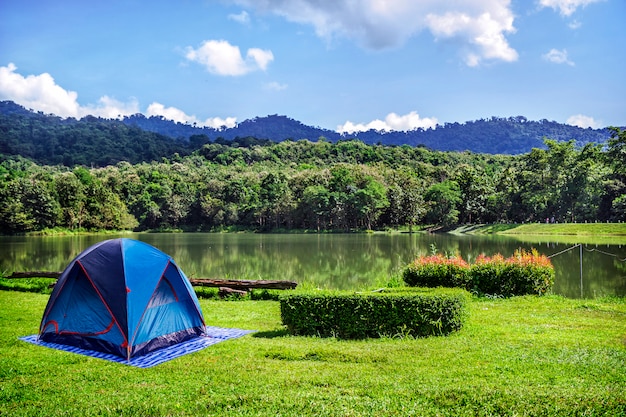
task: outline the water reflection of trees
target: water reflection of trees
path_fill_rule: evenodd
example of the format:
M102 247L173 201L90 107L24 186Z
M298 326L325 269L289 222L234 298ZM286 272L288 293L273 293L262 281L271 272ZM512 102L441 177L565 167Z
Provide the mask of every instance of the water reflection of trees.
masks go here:
M385 281L417 256L429 254L434 246L438 252L457 255L472 263L481 253L489 256L498 253L509 257L519 248L529 249L536 248L541 254L552 255L572 247L569 243L527 242L502 236L458 236L443 234L284 234L199 234L142 234L124 235L150 243L172 256L189 277L198 277L244 279L269 279L290 280L318 287L342 289L358 289ZM114 237L110 235L93 235L66 237L0 237L0 271L23 271L34 270L61 271L80 252L96 242ZM626 296L626 263L619 260L626 258L626 245L586 245L583 254L583 297L606 295ZM581 296L579 250L575 248L552 258L556 274L554 292L572 297ZM598 249L618 256L612 257L591 249Z

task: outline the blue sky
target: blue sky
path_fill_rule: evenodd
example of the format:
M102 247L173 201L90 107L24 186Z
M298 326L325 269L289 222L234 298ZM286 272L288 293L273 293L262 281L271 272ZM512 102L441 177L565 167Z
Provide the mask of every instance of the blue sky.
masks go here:
M108 117L140 113L206 126L231 126L246 119L273 114L285 115L309 125L340 131L369 129L405 130L490 117L524 116L532 120L546 119L586 127L626 126L626 28L626 0L362 0L286 0L180 1L100 0L81 1L7 0L0 2L0 100L12 100L28 108L65 117L81 117L87 114Z

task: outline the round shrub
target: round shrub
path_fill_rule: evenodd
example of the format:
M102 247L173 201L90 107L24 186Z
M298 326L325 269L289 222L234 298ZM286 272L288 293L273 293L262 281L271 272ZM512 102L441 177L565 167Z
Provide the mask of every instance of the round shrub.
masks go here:
M535 249L528 251L518 248L512 257L506 258L499 254L489 257L480 255L471 267L460 258L448 258L438 255L417 258L404 269L403 278L407 285L412 286L435 287L439 286L464 288L478 294L509 296L532 294L542 295L547 293L551 290L554 283L555 272L550 260L544 255L540 255Z
M462 259L457 257L445 257L441 255L431 255L433 256L421 257L416 259L403 270L403 279L407 285L412 286L435 287L439 286L467 288L469 281L469 264Z

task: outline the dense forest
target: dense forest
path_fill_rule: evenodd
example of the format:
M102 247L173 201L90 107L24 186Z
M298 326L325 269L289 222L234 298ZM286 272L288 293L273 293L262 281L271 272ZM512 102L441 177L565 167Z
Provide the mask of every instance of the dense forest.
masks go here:
M226 227L242 227L257 230L288 229L328 230L383 229L429 224L444 226L465 223L558 221L567 222L626 221L626 131L614 127L606 145L588 144L581 147L574 141L545 140L544 146L520 155L495 155L465 152L445 152L410 146L368 145L355 139L335 142L302 140L275 142L251 138L209 141L204 137L196 138L197 150L135 163L125 160L97 167L84 164L62 166L65 156L55 165L41 165L21 156L2 156L0 166L0 233L20 233L58 227L73 229L148 229L219 230ZM131 144L141 159L160 141L158 137L146 136L148 142ZM166 146L154 153L169 152ZM84 156L75 154L77 162Z
M31 112L12 102L0 102L0 155L20 155L41 164L51 165L62 164L68 166L80 165L91 166L106 166L122 161L137 163L144 161L157 160L164 156L188 152L190 142L176 139L128 125L119 120L104 119L88 116L79 120L72 118L65 119L57 116Z

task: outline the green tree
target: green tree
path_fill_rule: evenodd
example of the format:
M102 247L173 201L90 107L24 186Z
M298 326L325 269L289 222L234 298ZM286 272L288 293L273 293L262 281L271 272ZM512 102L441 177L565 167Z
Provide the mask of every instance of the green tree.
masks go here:
M604 206L602 212L603 218L614 221L626 221L626 131L616 127L611 127L611 137L608 141L606 151L604 157L604 161L611 171L605 186L606 193L601 204Z
M457 182L452 180L447 180L433 185L426 191L425 199L428 204L428 211L426 215L426 222L443 226L449 226L457 223L459 219L459 213L458 206L462 203L461 192L460 188Z
M378 219L383 212L389 205L384 185L372 178L367 178L366 182L363 187L350 194L350 202L357 214L357 222L365 225L368 230L372 230L372 226Z

